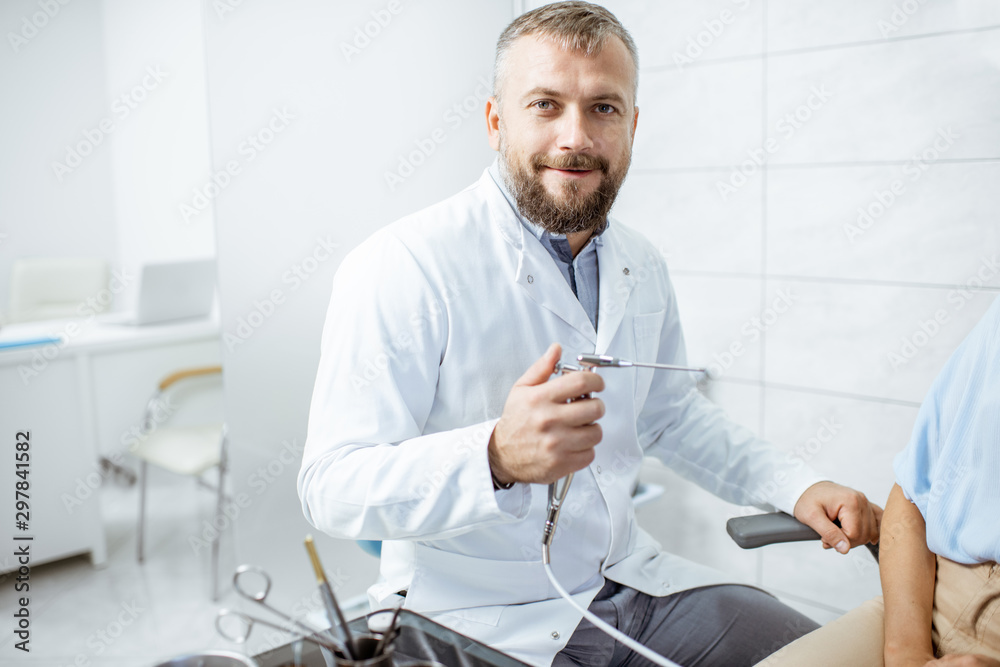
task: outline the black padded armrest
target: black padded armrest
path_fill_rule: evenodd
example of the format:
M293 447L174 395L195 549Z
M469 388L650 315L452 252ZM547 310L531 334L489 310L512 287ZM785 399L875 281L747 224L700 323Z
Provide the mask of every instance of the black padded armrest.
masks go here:
M816 531L783 512L771 513L732 518L727 523L727 532L740 548L751 549L778 543L817 540L821 537ZM877 563L879 559L878 544L865 544ZM833 521L839 526L839 521Z
M821 537L816 531L783 512L772 513L731 518L727 523L727 531L732 539L742 548L751 549L777 543L817 540Z

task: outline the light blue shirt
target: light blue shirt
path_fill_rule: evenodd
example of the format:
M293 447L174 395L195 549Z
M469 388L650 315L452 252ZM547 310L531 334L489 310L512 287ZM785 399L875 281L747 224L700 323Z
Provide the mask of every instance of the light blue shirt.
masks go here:
M963 564L1000 562L1000 298L997 298L987 313L953 354L932 386L920 409L910 442L894 461L896 478L906 497L918 507L926 522L928 547L932 552Z
M602 228L594 233L574 259L566 235L551 233L522 216L516 205L516 201L508 190L499 170L499 164L496 159L489 169L489 173L498 186L524 227L538 239L553 258L564 277L586 312L596 331L597 327L599 295L599 280L597 246L602 244L601 234L607 229L608 224L607 220Z

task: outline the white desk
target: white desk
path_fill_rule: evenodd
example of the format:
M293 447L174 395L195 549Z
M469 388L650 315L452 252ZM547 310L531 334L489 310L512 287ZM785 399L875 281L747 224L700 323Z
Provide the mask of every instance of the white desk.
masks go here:
M63 343L0 349L0 483L0 497L8 500L0 509L0 540L9 547L14 535L33 535L31 563L36 564L87 552L96 566L106 561L106 544L98 499L100 479L99 456L119 457L126 449L121 440L139 420L146 402L160 378L182 367L221 364L219 322L208 319L136 327L102 324L100 318L89 321L49 321L9 325L0 330L0 343L50 336L62 337ZM14 444L17 431L31 430L30 507L30 529L23 533L14 527L15 474ZM17 565L5 549L0 558L0 572L12 571Z

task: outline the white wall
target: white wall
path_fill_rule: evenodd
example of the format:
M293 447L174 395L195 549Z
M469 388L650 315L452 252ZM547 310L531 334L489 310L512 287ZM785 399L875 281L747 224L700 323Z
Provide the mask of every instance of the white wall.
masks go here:
M228 417L232 433L234 493L246 493L252 502L235 524L237 560L260 562L274 573L301 563L278 594L293 599L311 586L300 541L310 528L303 518L295 486L332 277L343 257L353 246L390 221L446 197L475 180L493 157L485 137L482 115L495 40L512 15L510 2L467 3L454 0L391 3L381 0L346 4L306 0L242 3L229 12L205 13L213 171L219 172L232 161L235 174L214 200L221 282ZM376 576L374 559L347 567L343 559L360 555L356 547L317 536L322 550L352 575L337 594L347 596L363 592ZM390 189L384 176L439 128L441 141L411 176ZM341 44L350 44L367 27L374 35L358 52L345 55ZM293 463L281 460L283 442L298 448ZM467 101L475 110L465 119L452 108ZM288 544L287 559L280 550L262 548L267 544ZM248 142L259 135L260 150Z
M615 214L648 235L666 254L680 302L691 362L714 366L718 376L707 391L735 417L788 450L800 449L816 468L884 503L893 480L891 459L907 442L918 407L936 372L1000 291L1000 231L996 183L1000 173L1000 15L995 3L953 1L931 3L728 0L694 3L617 0L604 3L632 30L640 50L640 114L633 166ZM724 533L725 518L742 513L653 464L646 476L669 486L666 498L639 513L641 521L670 549L744 576L777 591L822 621L878 593L877 569L862 549L845 558L811 544L770 547L759 553L740 552ZM857 208L871 208L877 217L859 224ZM936 157L932 145L949 127L956 138L940 141ZM896 198L879 217L878 198ZM723 196L719 182L741 186ZM928 149L925 167L911 161ZM764 154L764 167L754 163L750 153ZM938 313L945 324L925 324ZM900 195L886 195L895 180ZM798 111L802 120L784 120Z
M180 207L194 199L193 188L204 183L210 172L208 125L205 76L202 4L199 0L129 2L125 0L103 0L107 86L110 98L118 100L116 126L111 145L114 186L114 212L118 225L120 264L137 269L143 263L213 257L215 236L211 207L186 213Z
M107 142L101 142L68 173L52 165L67 162L67 152L78 148L85 153L92 146L83 133L97 131L101 120L111 115L103 48L103 24L101 3L82 2L61 6L51 19L32 0L12 0L0 3L0 32L5 36L0 47L0 89L6 92L0 110L0 223L0 318L8 311L11 265L19 257L94 257L115 261L118 249L112 195L111 154Z
M48 4L50 17L38 2L16 0L0 4L0 21L5 39L0 51L0 86L11 92L0 109L0 136L5 153L0 160L0 315L8 310L10 265L19 257L99 257L118 267L136 268L142 263L212 256L215 249L211 207L186 222L178 206L192 197L191 187L207 178L209 170L201 4L200 0L128 2L116 0ZM128 307L138 284L134 280L119 297L118 308Z

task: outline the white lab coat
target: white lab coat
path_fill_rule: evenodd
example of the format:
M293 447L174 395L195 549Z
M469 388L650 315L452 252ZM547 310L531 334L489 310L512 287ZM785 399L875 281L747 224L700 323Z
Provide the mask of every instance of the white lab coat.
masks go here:
M384 540L380 576L368 593L376 607L400 602L397 592L406 590L405 605L532 664L548 665L573 632L581 616L551 588L539 559L546 498L546 486L519 484L509 491L494 492L485 449L511 386L553 341L561 343L566 362L587 351L629 359L681 364L687 362L677 305L662 256L639 234L613 219L598 249L600 303L597 332L546 249L522 225L487 171L477 183L447 200L383 228L347 255L336 275L324 333L299 486L306 518L320 530L340 538ZM562 585L585 607L594 598L605 577L656 596L727 581L721 573L664 552L636 523L629 495L644 455L656 456L677 472L732 503L774 506L789 512L803 490L820 479L801 462L786 457L727 419L717 407L697 392L691 374L634 369L605 369L603 437L594 462L575 476L552 548L553 567Z

